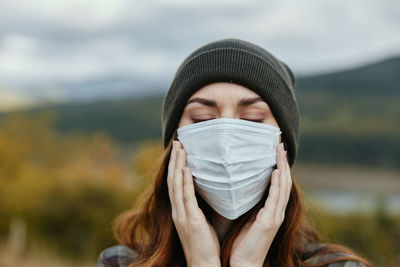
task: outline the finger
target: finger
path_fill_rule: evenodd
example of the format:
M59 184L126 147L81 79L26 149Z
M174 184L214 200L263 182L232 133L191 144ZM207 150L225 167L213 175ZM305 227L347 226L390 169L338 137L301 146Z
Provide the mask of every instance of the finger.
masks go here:
M192 174L189 168L185 167L183 170L184 176L183 183L183 200L186 213L187 212L188 216L193 216L194 212L198 209L198 205L197 200L195 196L195 191L193 181Z
M283 149L284 153L285 151L284 160L284 164L285 168L288 173L290 172L290 167L288 163L287 152L288 151Z
M173 146L171 152L168 168L168 175L170 175L172 179L173 176L172 175L175 168L176 155L175 150L176 152L176 142L177 141L173 140Z
M291 169L287 158L285 157L286 166L288 174L289 174L289 179L290 177L289 181L290 187L292 184L292 182Z
M285 175L286 176L282 177L282 181L285 181L285 186L281 204L280 208L282 216L282 218L284 218L287 205L289 201L290 197L291 190L292 184L292 179L290 171L290 167L286 158L286 153L285 156L285 163L286 167L288 170Z
M183 146L181 142L177 140L176 141L176 147L182 149L183 149Z
M286 161L287 168L288 170L286 178L287 176L287 193L286 191L287 196L286 201L286 206L289 200L292 187L293 181L292 182L292 177L289 164L287 160Z
M174 179L173 172L175 165L176 154L176 150L173 148L171 152L171 154L168 169L167 181L169 198L171 203L171 207L173 219L174 218L176 217L176 209L174 193L173 181Z
M286 172L288 171L285 171L281 173L280 177L279 198L277 204L277 215L282 216L283 216L285 211L288 197L288 183L289 185L288 179L289 181L288 176L290 176L291 175ZM283 152L280 156L282 157L281 159L284 163L285 166L286 164L286 159L285 161L286 153L287 152ZM286 170L286 165L285 168Z
M285 153L283 147L283 143L281 143L278 145L277 152L277 170L281 171L279 173L280 175L275 178L274 176L273 178L277 179L276 185L278 185L278 191L277 196L278 194L278 199L276 199L277 203L279 201L279 197L282 197L282 193L283 193L282 189L283 189L285 185L283 182L281 177L285 175L286 171L284 163L284 155ZM272 183L274 181L271 181L271 185Z
M286 176L282 177L285 181L285 194L287 195L291 194L290 193L292 182L291 174L290 170L290 167L287 158L287 151L284 151L283 159L285 167L285 175Z
M177 149L177 155L175 168L174 173L173 185L174 189L174 195L178 218L184 218L185 214L185 212L183 202L183 175L182 171L185 166L185 151L182 149Z
M277 153L277 167L280 171L281 170L280 180L284 179L284 181L279 181L281 182L281 186L280 189L283 194L286 190L287 182L285 179L286 178L288 174L288 170L286 164L287 160L286 159L287 152L284 149L283 143L280 143L280 146Z
M263 227L271 222L272 217L275 212L276 202L278 197L278 192L279 192L277 183L279 182L279 176L281 172L279 169L276 169L272 172L271 177L271 184L269 188L268 196L263 207L264 208L261 208L257 214L256 219L259 223L256 225Z
M283 143L280 143L277 148L277 168L281 170L282 171L286 170L285 169L284 162L282 160L282 154L284 151L283 147Z
M271 214L273 214L269 212L274 212L276 207L277 202L279 197L279 183L280 181L279 176L281 175L281 171L278 169L277 169L272 172L271 183L268 196L264 206L268 212L265 213Z

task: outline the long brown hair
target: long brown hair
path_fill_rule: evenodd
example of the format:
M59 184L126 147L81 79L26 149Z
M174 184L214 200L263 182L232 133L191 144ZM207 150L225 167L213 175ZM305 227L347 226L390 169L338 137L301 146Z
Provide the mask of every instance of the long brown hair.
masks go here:
M145 192L137 203L137 207L118 216L114 222L114 233L118 242L127 246L138 253L138 257L131 266L186 266L186 262L181 244L173 222L167 184L167 173L172 145L172 141L176 136L176 130L173 138L163 153L160 159L158 171L155 176L154 185ZM307 245L319 242L319 236L306 221L304 202L294 178L289 201L285 213L285 218L271 245L263 266L283 266L287 267L302 266L316 267L339 261L352 260L363 262L367 266L371 266L367 261L357 255L351 250L343 246L328 244L320 249L311 253L306 249ZM222 266L229 266L229 259L233 243L244 224L253 219L267 198L267 193L262 200L248 212L235 220L221 243L221 260ZM325 255L332 252L343 253L341 257L327 258L314 264L305 264L304 261L312 256ZM212 211L210 206L196 193L199 206L209 220Z

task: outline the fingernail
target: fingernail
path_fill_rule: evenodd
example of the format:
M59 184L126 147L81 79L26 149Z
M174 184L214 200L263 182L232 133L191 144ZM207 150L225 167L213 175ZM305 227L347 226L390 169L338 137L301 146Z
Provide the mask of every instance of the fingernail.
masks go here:
M176 147L176 142L177 141L173 140L173 149L177 148Z

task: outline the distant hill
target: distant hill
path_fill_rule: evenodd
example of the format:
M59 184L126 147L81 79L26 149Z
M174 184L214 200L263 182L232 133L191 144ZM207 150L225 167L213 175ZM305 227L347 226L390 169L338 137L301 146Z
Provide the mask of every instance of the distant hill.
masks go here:
M331 73L297 78L296 94L301 114L301 132L298 161L352 164L364 164L385 167L400 168L400 56L357 68ZM106 132L119 142L125 144L137 144L148 138L161 138L161 107L163 95L149 97L119 99L121 100L106 100L89 103L72 103L35 108L28 111L34 113L46 110L53 110L58 118L55 126L61 132L79 131L87 132L102 131ZM0 118L8 115L9 113L0 114Z
M400 57L394 57L382 61L352 69L313 76L305 77L300 77L297 84L298 91L306 91L311 92L320 91L322 87L325 91L329 91L337 93L354 94L359 94L358 93L378 95L391 94L400 95Z
M302 127L299 151L299 159L305 161L367 164L374 166L390 166L400 169L400 56L353 69L313 76L299 78L297 83L296 92L302 119Z

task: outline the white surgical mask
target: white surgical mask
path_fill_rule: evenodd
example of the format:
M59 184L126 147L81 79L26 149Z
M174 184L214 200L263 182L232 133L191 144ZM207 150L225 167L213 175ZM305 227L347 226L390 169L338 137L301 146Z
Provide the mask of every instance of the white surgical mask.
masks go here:
M177 133L179 139L187 153L187 165L192 172L196 190L200 195L216 212L229 219L234 220L252 208L262 199L273 171L276 165L276 150L281 132L279 128L271 125L239 119L225 118L218 118L188 125L178 128Z

